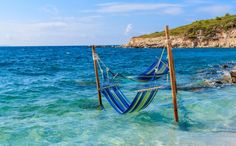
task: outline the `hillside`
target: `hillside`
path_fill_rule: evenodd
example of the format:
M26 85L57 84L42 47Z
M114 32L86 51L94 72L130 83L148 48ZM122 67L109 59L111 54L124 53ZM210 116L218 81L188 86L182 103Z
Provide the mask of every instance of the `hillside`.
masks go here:
M232 15L226 14L225 16L221 17L217 17L213 19L204 20L196 21L190 24L176 28L170 30L170 33L172 41L173 46L176 47L188 48L195 47L236 47L236 15ZM130 41L126 46L129 47L163 47L165 44L165 39L164 32L156 32L154 33L148 34L136 37L133 37Z

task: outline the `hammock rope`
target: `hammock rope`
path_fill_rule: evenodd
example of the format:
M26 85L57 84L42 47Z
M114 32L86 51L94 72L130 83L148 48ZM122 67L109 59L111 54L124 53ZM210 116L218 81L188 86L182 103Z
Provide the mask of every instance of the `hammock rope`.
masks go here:
M100 90L101 92L106 98L109 103L118 113L122 114L136 112L146 108L152 102L158 91L159 87L155 86L151 88L142 89L137 91L136 95L132 101L129 100L124 94L120 88L119 85L114 83L114 79L119 76L125 78L130 79L136 81L144 81L146 82L151 81L155 81L162 76L167 72L168 74L168 65L162 60L164 52L163 48L160 58L155 61L145 72L134 78L130 78L129 76L125 76L121 74L112 72L108 66L101 60L97 54L94 55L101 73L103 81L102 86ZM108 76L111 74L112 78Z
M103 76L103 70L101 70L101 66L103 66L106 70L107 75L105 76L109 76L110 73L113 77L113 79L117 78L118 77L124 78L132 81L141 82L147 82L155 80L160 78L164 75L169 73L168 61L163 60L163 56L165 52L165 48L164 48L161 53L160 58L156 58L155 62L147 69L142 73L138 75L131 76L127 76L120 73L116 73L111 70L99 57L97 54L95 55L97 59L97 61L99 65L100 70ZM155 78L152 77L155 76Z

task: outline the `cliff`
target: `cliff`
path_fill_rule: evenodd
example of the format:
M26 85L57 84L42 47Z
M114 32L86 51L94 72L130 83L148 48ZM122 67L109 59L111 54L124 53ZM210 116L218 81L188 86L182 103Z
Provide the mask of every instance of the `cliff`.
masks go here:
M173 47L178 48L212 48L218 48L216 47L223 48L236 48L236 15L231 15L227 14L223 17L218 17L214 19L196 21L191 24L183 26L170 30L170 34ZM154 33L140 36L136 37L133 37L128 44L124 45L126 47L149 48L161 48L165 46L166 44L165 35L164 37L164 32L156 32Z

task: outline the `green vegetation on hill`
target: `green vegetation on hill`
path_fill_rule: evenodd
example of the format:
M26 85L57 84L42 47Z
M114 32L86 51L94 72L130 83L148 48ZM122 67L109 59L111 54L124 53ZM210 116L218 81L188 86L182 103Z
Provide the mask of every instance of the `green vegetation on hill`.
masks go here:
M225 16L221 17L217 17L214 19L204 20L196 21L188 25L183 26L170 30L170 34L175 36L178 35L182 35L186 37L191 39L195 39L198 35L200 35L204 36L205 39L212 38L216 35L215 34L220 32L230 30L228 29L236 28L236 15L231 15L227 13ZM156 32L154 33L140 36L137 38L152 38L157 37L164 36L164 32Z

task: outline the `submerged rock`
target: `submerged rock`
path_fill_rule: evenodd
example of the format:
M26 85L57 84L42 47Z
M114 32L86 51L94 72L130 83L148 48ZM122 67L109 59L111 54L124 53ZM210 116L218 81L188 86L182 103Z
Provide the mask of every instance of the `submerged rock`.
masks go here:
M225 83L232 83L230 75L224 75L222 80L224 84Z
M224 85L228 85L234 83L236 83L236 71L234 67L235 67L235 63L226 63L228 64L219 65L215 65L210 68L199 70L197 74L198 74L196 78L198 80L203 80L203 82L198 86L201 86L205 88L214 87L223 87Z
M222 68L225 69L229 68L229 66L227 65L223 65Z
M232 83L236 83L236 70L232 70L230 73L232 81Z

